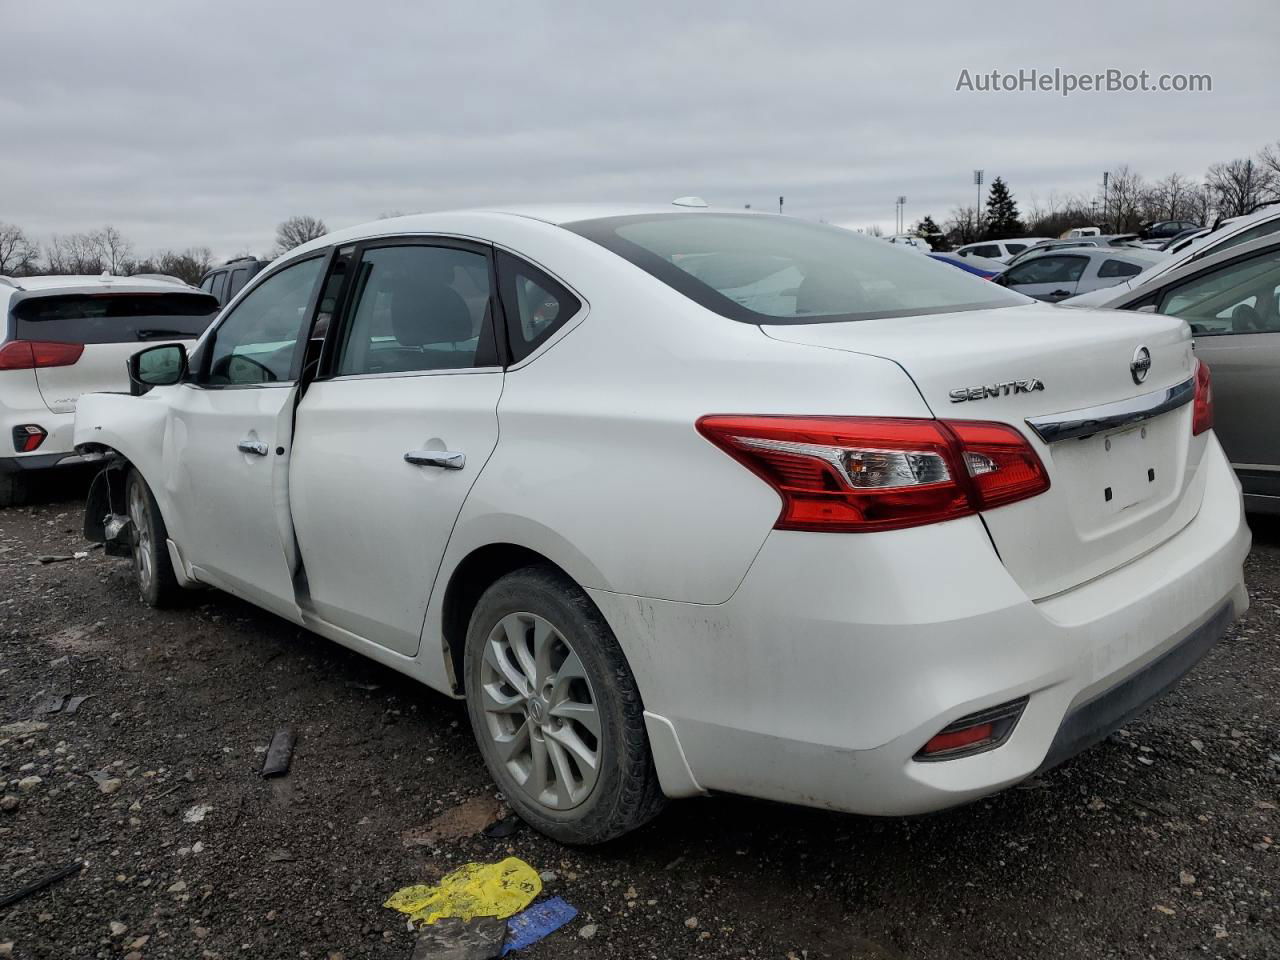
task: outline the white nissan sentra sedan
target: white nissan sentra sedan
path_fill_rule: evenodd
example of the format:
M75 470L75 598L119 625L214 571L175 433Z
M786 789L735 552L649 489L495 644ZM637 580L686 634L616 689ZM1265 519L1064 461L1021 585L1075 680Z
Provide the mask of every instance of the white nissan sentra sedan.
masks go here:
M673 207L568 207L408 216L337 232L299 248L269 267L225 307L190 355L178 344L143 349L130 362L135 395L85 396L76 417L77 449L105 460L87 506L86 533L133 558L143 599L161 605L197 583L228 591L455 697L465 697L478 743L499 787L529 823L563 842L601 842L646 822L667 799L721 791L867 814L915 814L963 803L1021 781L1099 740L1176 682L1248 606L1241 568L1249 543L1237 483L1213 433L1209 369L1195 360L1187 325L1171 316L1060 310L853 232L778 216Z

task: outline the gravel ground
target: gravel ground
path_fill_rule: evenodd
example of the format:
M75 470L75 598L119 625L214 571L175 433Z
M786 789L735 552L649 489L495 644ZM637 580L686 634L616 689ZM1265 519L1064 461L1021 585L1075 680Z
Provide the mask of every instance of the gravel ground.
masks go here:
M154 612L139 603L127 564L96 551L44 565L36 557L82 552L80 485L72 482L41 505L0 512L0 567L8 587L0 601L0 723L30 720L49 697L87 695L76 713L43 716L47 728L31 734L0 734L0 817L0 897L76 859L85 870L0 912L0 957L409 958L413 938L383 900L403 884L434 881L461 862L519 856L544 873L546 893L562 895L581 911L577 920L523 953L526 957L1027 958L1280 957L1280 843L1280 704L1280 525L1258 525L1247 571L1254 608L1181 686L1128 728L1062 768L1000 796L948 813L913 819L862 819L727 797L676 803L651 826L605 849L567 850L527 830L496 840L479 833L499 808L459 705L224 594L199 592L183 610ZM287 778L261 779L262 750L283 723L297 727L297 750ZM447 812L432 838L420 829Z

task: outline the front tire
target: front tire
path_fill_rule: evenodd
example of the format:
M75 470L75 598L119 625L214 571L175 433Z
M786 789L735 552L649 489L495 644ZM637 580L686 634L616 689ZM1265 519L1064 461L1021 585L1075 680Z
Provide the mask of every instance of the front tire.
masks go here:
M135 574L141 599L151 607L166 607L174 604L182 592L174 573L167 545L167 530L154 497L137 469L130 471L126 483L126 505L132 525L133 546L132 551Z
M571 844L594 844L611 840L650 821L664 805L649 749L638 688L613 633L586 594L564 574L548 566L531 566L502 577L483 594L470 620L464 657L464 683L472 728L490 772L514 810L534 828L556 840Z

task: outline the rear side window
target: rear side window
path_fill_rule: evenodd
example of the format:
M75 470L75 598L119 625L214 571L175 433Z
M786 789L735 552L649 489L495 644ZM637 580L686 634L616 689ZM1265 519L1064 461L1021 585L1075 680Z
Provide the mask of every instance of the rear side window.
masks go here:
M1078 281L1083 273L1088 261L1086 257L1072 256L1041 256L1018 265L1004 275L1009 284L1061 283Z
M838 227L764 215L689 213L631 216L576 222L566 227L618 254L700 305L732 319L755 324L784 324L846 321L940 313L1026 304L1026 298L959 270Z
M1113 259L1107 259L1099 269L1098 276L1104 278L1129 277L1142 272L1142 268L1138 265Z
M1006 243L1005 248L1009 254L1014 254L1019 253L1026 249L1028 245L1021 243Z
M213 279L212 294L218 299L219 303L225 303L226 299L224 296L227 276L227 272L223 271L214 275Z
M986 245L972 248L968 252L974 255L986 258L997 258L1002 255L999 247L995 245Z
M513 363L524 359L581 309L581 302L561 284L539 269L524 261L505 253L499 253L498 262L499 281Z
M248 278L248 268L239 268L231 272L230 279L226 295L228 300L234 297L244 286Z
M191 339L203 333L219 309L217 301L208 294L190 293L127 294L122 293L56 295L25 298L13 307L17 339L91 344L147 341L155 339Z

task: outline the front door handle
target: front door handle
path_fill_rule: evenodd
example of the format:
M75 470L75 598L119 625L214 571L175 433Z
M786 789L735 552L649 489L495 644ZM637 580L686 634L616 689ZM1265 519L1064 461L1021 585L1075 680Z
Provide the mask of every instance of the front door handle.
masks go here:
M238 450L242 453L265 457L269 452L269 446L264 441L245 439L238 442Z
M461 452L426 450L415 450L404 453L404 460L413 465L442 467L443 469L456 470L462 469L465 465L465 454Z

